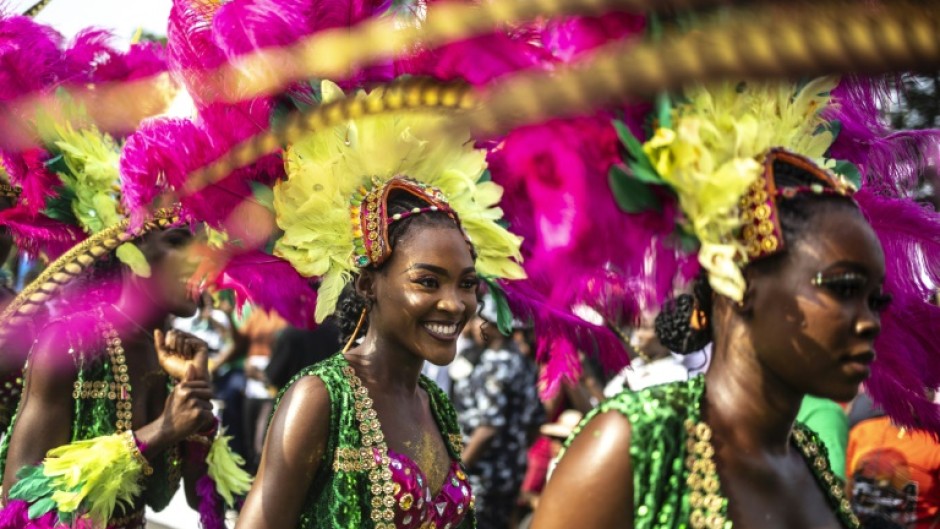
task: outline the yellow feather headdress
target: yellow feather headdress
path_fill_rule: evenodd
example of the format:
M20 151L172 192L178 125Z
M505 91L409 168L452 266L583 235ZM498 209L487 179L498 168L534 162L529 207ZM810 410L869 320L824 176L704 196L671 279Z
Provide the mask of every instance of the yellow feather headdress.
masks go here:
M837 78L823 76L800 87L785 83L724 84L694 87L685 91L686 102L675 107L667 118L671 123L660 123L653 135L641 148L652 168L665 183L674 190L689 224L686 228L700 241L699 262L708 271L710 284L715 291L736 300L743 299L745 283L740 267L747 259L748 252L737 233L741 227L740 200L764 173L763 158L775 147L805 156L821 167L827 165L824 156L834 139L833 133L825 127L821 113L829 103L831 91L838 82Z
M350 206L355 196L400 176L438 189L460 220L461 227L477 251L476 268L481 275L493 278L520 279L526 276L521 266L520 239L498 223L503 211L498 206L503 188L485 178L486 151L474 148L469 131L452 131L440 135L442 116L415 112L403 112L386 115L361 117L332 128L309 135L288 147L285 155L288 178L274 187L274 206L278 225L285 233L275 246L275 253L287 260L303 275L321 277L316 310L316 321L321 321L334 312L342 289L358 271L354 226L350 219ZM337 85L325 80L322 85L323 103L345 97ZM353 97L367 99L374 96L360 92Z

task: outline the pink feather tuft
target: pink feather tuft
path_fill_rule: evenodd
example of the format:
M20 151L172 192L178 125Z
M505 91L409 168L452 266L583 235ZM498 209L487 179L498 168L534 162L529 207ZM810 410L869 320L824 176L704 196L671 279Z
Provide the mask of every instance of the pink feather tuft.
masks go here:
M114 67L115 63L120 62L120 53L108 44L112 36L109 32L98 29L85 29L76 36L70 46L64 53L68 66L68 70L61 81L76 84L95 82L99 80L96 74L100 71L105 72ZM104 79L120 79L120 75L116 76L112 74L111 78L105 74Z
M882 333L876 342L878 357L867 385L873 398L896 421L907 426L925 428L940 437L940 408L927 401L923 394L923 388L940 387L940 353L936 345L940 339L940 308L928 303L940 281L940 224L940 214L907 200L887 198L864 189L856 194L856 199L881 241L886 257L886 291L892 294L894 300L882 320Z
M153 42L136 43L126 52L119 51L111 46L109 41L114 37L110 32L94 29L86 29L78 34L64 54L71 68L73 77L68 80L74 83L97 83L111 81L126 81L151 76L166 70L166 56L164 48L160 44Z
M161 119L148 122L128 138L122 153L121 166L123 200L135 223L141 221L161 191L181 190L190 173L216 159L239 142L267 128L271 106L267 100L255 100L234 105L212 104L201 110L199 122L181 119ZM182 199L185 216L194 221L203 221L218 228L242 202L252 195L251 181L271 183L283 175L283 167L278 154L267 156L249 166L237 170L222 180Z
M132 225L137 225L145 219L150 207L163 189L183 186L190 169L208 161L210 150L206 138L193 122L182 119L160 119L146 122L128 138L122 151L120 166L122 185L122 201L132 220Z
M44 88L58 81L61 69L65 63L61 48L63 37L50 27L39 24L27 17L17 16L4 17L0 14L0 101L8 101Z
M147 77L167 71L166 50L164 46L155 42L140 42L132 45L126 53L123 58L124 69L125 73L123 78L127 80L133 80Z
M881 109L889 105L893 90L898 90L900 83L894 78L864 79L846 76L832 93L834 103L826 113L826 118L839 122L841 130L830 150L831 158L853 162L862 171L864 187L887 196L910 197L916 187L926 165L932 162L928 154L936 151L940 141L940 129L891 131L881 117Z
M197 480L196 488L196 492L199 498L200 498L198 508L200 519L200 524L202 529L225 529L224 512L223 500L216 490L216 486L214 480L208 475L204 475Z
M213 40L210 22L216 8L213 2L198 0L173 0L168 26L167 60L170 68L180 79L197 104L206 103L216 98L221 92L216 79L206 72L225 63L225 55Z
M50 156L44 149L35 148L16 153L0 151L0 159L10 178L12 184L21 187L21 194L17 202L34 215L46 207L46 200L56 195L56 188L62 185L58 176L46 167L46 163Z
M253 51L276 46L288 46L307 36L326 29L349 27L366 19L384 14L390 5L388 0L349 0L340 2L321 0L235 0L220 7L211 21L214 41L230 59ZM385 62L369 66L357 72L347 79L333 79L346 89L360 87L363 83L389 81L397 74L392 63ZM303 86L301 82L287 91L293 91Z
M523 70L544 67L551 63L552 58L546 50L526 40L502 33L495 33L448 44L437 49L420 53L415 57L402 62L407 68L407 72L416 75L427 75L446 80L463 79L475 85L482 85L507 74Z
M653 288L629 293L638 300L635 308L656 308L671 291L679 268L685 260L676 250L672 250L675 212L675 202L665 194L660 197L665 210L636 215L624 215L609 190L608 171L619 159L619 142L607 116L554 121L541 125L514 130L491 154L489 160L494 180L505 187L503 206L511 226L523 237L527 271L532 278L562 276L571 279L563 282L545 280L550 300L561 307L590 302L606 283L616 284L626 277L636 278ZM619 242L615 244L597 244L599 240ZM634 312L624 315L627 319L636 316Z
M551 396L555 394L564 382L577 382L581 364L579 351L598 358L606 371L615 372L630 363L624 345L617 335L605 327L592 324L574 315L568 310L560 309L547 302L535 286L526 282L501 282L515 316L521 320L531 322L537 332L537 360L546 366L542 379L542 394Z
M211 21L215 41L223 52L230 58L268 47L290 45L303 36L311 33L316 26L313 17L314 3L309 0L233 0L220 7ZM333 2L338 6L341 2Z
M219 288L230 288L234 290L240 303L250 301L266 310L274 310L294 326L304 328L311 328L315 326L314 313L316 302L316 291L307 279L303 278L287 261L260 251L252 251L234 256L229 261L217 282Z
M33 255L44 253L53 260L85 238L85 234L76 227L47 217L41 214L33 214L25 207L18 205L0 212L0 225L10 233L19 247Z
M543 46L550 51L555 58L565 62L570 62L584 53L615 40L642 35L646 29L646 16L629 13L609 13L598 17L571 17L550 21L542 32L541 39Z
M51 512L44 515L37 519L30 519L28 514L29 504L22 500L11 500L0 511L0 529L66 529L66 525L56 523L55 514Z

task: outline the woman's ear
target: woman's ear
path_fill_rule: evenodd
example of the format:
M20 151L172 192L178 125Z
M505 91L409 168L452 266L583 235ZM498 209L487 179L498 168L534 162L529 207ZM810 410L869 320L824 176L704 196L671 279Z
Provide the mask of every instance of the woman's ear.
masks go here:
M755 273L750 269L745 269L744 274L746 284L742 300L731 303L734 311L744 317L748 317L753 313L754 307L754 301L756 297L756 289L761 288L761 280L760 275Z
M367 304L371 307L377 296L375 290L375 283L376 275L373 270L364 270L359 274L357 275L354 284L356 292L359 296L366 300Z

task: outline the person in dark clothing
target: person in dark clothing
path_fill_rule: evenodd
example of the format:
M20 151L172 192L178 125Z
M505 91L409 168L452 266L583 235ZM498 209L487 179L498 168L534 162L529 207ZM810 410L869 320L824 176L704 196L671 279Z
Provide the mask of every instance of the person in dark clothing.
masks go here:
M288 327L281 331L274 344L270 361L265 370L268 381L280 390L298 373L304 368L327 358L337 352L341 346L341 331L332 318L328 318L314 330L309 330L293 327Z

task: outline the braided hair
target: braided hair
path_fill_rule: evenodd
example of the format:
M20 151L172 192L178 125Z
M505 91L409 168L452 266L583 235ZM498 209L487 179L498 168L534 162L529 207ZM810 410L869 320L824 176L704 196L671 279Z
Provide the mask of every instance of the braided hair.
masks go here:
M655 321L656 334L664 346L677 353L688 354L701 350L713 340L712 325L713 291L709 283L706 270L702 270L693 282L690 293L682 294L666 302ZM811 221L816 215L838 208L850 208L861 216L861 212L852 200L842 196L830 194L800 193L791 198L777 197L777 210L784 240L791 244L802 236L810 226ZM801 168L782 160L776 160L773 164L773 177L778 189L788 187L802 187L819 184L829 187L814 175ZM771 275L786 257L787 252L783 251L748 264L747 268Z

